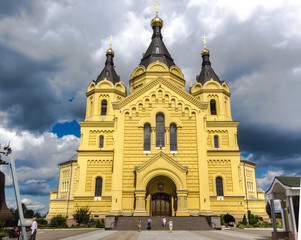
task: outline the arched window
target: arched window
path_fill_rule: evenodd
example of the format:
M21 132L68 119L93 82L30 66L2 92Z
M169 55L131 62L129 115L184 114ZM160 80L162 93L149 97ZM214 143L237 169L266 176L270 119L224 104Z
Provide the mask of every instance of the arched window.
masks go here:
M214 137L214 146L216 149L219 148L219 142L218 137L216 134Z
M99 138L99 147L101 150L104 146L104 137L102 134Z
M144 125L144 151L150 151L151 149L151 128L150 123L149 125L148 123Z
M102 100L101 105L101 114L102 116L107 114L107 100Z
M159 54L159 48L160 47L156 46L156 54Z
M177 151L177 128L176 124L171 124L170 127L170 151Z
M164 147L165 145L165 141L164 137L165 133L165 121L164 114L160 113L156 115L156 147Z
M102 179L101 177L97 177L96 179L95 186L95 196L97 197L101 197L102 195Z
M217 177L216 180L216 190L217 196L224 196L223 191L223 182L221 177Z
M211 101L210 99L210 107L211 115L217 115L216 106L216 101L212 99Z

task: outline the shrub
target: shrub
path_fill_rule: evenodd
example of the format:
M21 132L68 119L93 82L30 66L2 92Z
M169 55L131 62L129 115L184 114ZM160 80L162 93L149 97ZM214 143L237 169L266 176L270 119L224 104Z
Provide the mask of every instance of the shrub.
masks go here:
M247 225L247 222L246 215L244 214L242 222L243 225Z
M90 212L88 207L80 207L82 208L78 208L73 215L73 217L76 221L78 225L83 224L87 224L89 222L90 218L90 216L91 212Z
M52 227L68 227L66 223L66 218L61 215L56 215L58 216L55 216L52 218L49 226Z
M222 215L220 216L221 220L221 225L225 225L224 216Z
M105 226L103 218L100 222L100 220L97 220L95 223L95 227L98 228L104 228Z
M42 218L37 218L36 220L39 225L42 226L47 226L48 222L46 219Z

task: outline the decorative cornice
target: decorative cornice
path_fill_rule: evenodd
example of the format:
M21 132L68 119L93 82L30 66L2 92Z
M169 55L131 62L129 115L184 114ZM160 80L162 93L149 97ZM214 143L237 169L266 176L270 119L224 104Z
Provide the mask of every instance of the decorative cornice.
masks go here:
M161 151L160 152L151 158L142 165L135 168L136 172L138 173L142 171L147 168L147 167L151 165L159 159L162 158L182 172L186 173L188 170L188 168L183 166L167 155Z
M86 93L87 98L88 97L95 93L113 93L118 94L124 97L128 96L127 95L126 93L119 91L121 90L113 89L92 89L92 90Z
M210 156L240 156L241 151L239 150L207 150L207 155Z
M239 123L239 121L206 121L206 126L209 127L237 127Z
M197 95L204 93L222 93L229 97L231 97L231 93L230 93L227 91L223 89L202 89L198 91L193 93L192 95L196 96Z
M171 82L160 76L154 80L145 85L144 87L128 96L124 99L117 103L113 103L113 108L118 109L120 109L126 105L130 103L140 96L159 84L161 84L167 87L175 92L200 109L207 109L209 103L205 102L201 102L193 96L175 85L171 83Z
M79 125L82 127L114 127L114 121L79 121Z
M248 164L253 166L257 165L255 163L245 160L240 160L241 163Z
M114 149L103 150L103 149L101 150L77 150L78 156L79 157L85 156L94 157L110 156L113 157L114 155Z

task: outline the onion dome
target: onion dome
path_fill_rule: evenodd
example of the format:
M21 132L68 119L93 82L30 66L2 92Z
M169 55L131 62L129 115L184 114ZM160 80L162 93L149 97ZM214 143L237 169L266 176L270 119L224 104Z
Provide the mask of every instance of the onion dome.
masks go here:
M156 13L156 17L152 19L150 24L153 30L152 40L146 52L141 60L140 65L146 66L144 67L146 68L151 63L158 61L166 64L169 68L175 64L164 43L162 39L163 39L161 32L161 28L163 27L163 21Z
M210 53L208 49L204 48L202 52L201 53L202 57L204 55L210 55Z
M109 80L110 81L114 84L120 81L120 77L117 74L114 68L114 64L113 60L114 56L114 52L111 47L106 51L106 60L104 69L102 71L97 78L97 80L93 82L97 83L105 79Z
M106 51L106 55L109 55L107 54L112 55L114 56L114 52L111 47Z
M208 49L205 47L201 54L203 59L202 66L202 68L200 73L201 74L196 76L196 81L204 85L204 83L211 80L211 79L220 83L221 85L221 82L211 66L211 63L209 57L210 57L210 53Z
M152 19L150 24L153 29L155 26L158 26L162 28L163 26L163 21L158 15L157 13L156 16L156 17Z

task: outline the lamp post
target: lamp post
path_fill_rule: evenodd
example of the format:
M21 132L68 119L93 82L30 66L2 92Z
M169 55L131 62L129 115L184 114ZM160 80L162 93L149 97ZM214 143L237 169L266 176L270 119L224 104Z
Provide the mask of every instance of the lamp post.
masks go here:
M23 240L27 240L27 237L25 225L23 211L21 203L19 187L17 177L16 170L15 166L14 159L10 157L10 155L12 151L9 145L8 143L8 145L2 148L1 146L0 149L0 164L9 164L11 169L12 176L14 187L15 194L20 220L23 238Z

